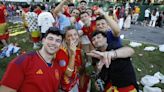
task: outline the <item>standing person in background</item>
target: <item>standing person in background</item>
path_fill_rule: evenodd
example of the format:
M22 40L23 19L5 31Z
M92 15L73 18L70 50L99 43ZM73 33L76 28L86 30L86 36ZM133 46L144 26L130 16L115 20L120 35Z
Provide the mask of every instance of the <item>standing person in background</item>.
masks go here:
M40 4L38 4L37 3L36 8L34 11L38 16L42 11L40 7Z
M113 7L109 7L108 12L109 17L111 18L117 22L118 20L116 14L115 12L114 14L114 10Z
M162 27L163 17L163 11L160 11L159 14L159 18L158 16L156 26L161 27Z
M135 6L134 9L134 14L132 16L132 22L133 24L137 24L137 21L139 17L140 12L140 8L137 6Z
M30 34L30 38L32 38L33 44L33 49L35 49L39 48L40 34L39 28L38 27L37 18L38 18L36 13L34 11L36 7L35 6L31 6L30 8L30 12L27 12L26 15L26 19L28 26Z
M45 6L43 5L41 5L41 10L43 11L39 14L37 22L38 22L38 25L41 32L41 40L43 38L47 30L51 27L53 27L53 26L55 22L53 15L49 12L45 11Z
M158 9L154 9L151 13L151 19L149 23L150 28L151 27L155 27L156 22L159 15L157 14L159 14L157 10Z
M132 12L131 8L127 8L129 9L125 10L125 15L124 28L125 32L126 31L130 28L131 24L131 20Z
M125 14L125 10L124 6L122 6L119 12L118 20L118 24L121 30L123 29L124 21Z
M30 5L26 4L21 7L22 9L22 17L23 25L27 32L29 32L28 25L26 19L26 13L30 11L29 10ZM28 35L29 35L29 34L28 33Z
M82 47L86 53L87 52L88 52L92 50L93 48L92 43L91 45L90 39L92 32L94 32L96 29L96 22L92 20L91 21L91 16L87 13L89 12L82 12L80 13L80 17L81 21L85 24L84 25L81 30L83 31L81 32L79 31L80 36L83 36L81 37L82 43Z
M6 48L7 44L8 45L7 41L9 37L9 34L7 25L6 16L8 15L6 10L6 6L1 2L0 3L0 40Z
M144 26L148 26L147 25L149 21L150 13L150 9L148 7L145 11L144 16L145 20L144 18Z
M54 54L56 54L59 49L60 45L62 44L63 36L60 32L60 30L56 28L49 28L44 37L42 40L42 44L43 44L41 49L37 51L33 51L22 55L17 57L10 62L2 79L0 88L0 92L58 92L60 83L60 80L63 75L63 73L58 63L57 64L58 60L56 55L54 58Z
M80 11L81 12L85 12L88 7L87 6L87 1L83 0L81 0L78 7Z

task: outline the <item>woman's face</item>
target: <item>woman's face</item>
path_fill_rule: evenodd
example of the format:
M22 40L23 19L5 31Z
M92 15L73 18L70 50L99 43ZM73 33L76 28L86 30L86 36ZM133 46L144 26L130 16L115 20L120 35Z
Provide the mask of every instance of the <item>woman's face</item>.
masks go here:
M76 17L78 17L80 13L80 11L76 9L74 9L73 11L72 9L71 16Z
M79 42L79 35L77 31L78 30L72 29L71 30L67 30L65 36L65 40L68 45L72 44L70 43L74 43L78 44Z

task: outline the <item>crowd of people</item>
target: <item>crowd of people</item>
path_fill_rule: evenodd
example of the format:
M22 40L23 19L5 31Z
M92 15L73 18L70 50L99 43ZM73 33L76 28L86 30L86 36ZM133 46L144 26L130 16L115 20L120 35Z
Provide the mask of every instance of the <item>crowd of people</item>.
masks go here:
M83 0L80 1L77 7L69 0L63 0L59 3L53 4L49 10L44 4L32 5L23 5L21 8L22 12L21 16L22 16L23 25L27 32L27 36L33 43L33 47L34 51L21 55L12 60L9 64L3 77L1 81L0 92L91 92L91 74L87 70L89 62L93 68L93 72L96 72L96 80L102 80L100 81L95 81L94 85L97 90L101 92L138 92L139 90L136 79L134 70L131 61L130 57L134 54L134 50L130 47L123 46L120 37L120 33L122 29L129 30L131 23L136 24L140 13L140 8L136 5L133 10L128 4L128 2L125 6L117 7L109 7L109 13L105 12L101 7L96 6L90 7L87 5L87 1ZM5 18L8 15L4 4L0 2L0 39L4 46L4 47L8 45L7 40L9 38L7 28L7 24ZM156 23L163 14L162 12L157 14L158 10L154 10L151 16L150 26L154 27ZM150 10L146 8L145 13L145 25L148 25ZM152 18L155 13L155 22ZM160 22L158 22L161 27Z

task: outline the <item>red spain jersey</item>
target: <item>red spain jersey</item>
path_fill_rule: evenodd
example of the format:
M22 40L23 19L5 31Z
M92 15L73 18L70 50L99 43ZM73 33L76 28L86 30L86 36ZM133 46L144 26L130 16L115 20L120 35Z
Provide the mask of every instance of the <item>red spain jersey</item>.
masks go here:
M92 21L90 26L89 27L83 26L82 29L84 34L88 36L91 41L91 35L96 29L96 21Z
M41 9L37 9L33 11L38 15L43 12L42 11Z
M59 66L57 63L56 59L55 58L51 67L49 67L38 52L30 52L32 53L25 54L21 56L20 56L15 59L9 64L7 69L5 73L1 82L1 85L5 85L6 86L14 89L18 91L16 92L58 92L61 76L62 75L63 75L62 71L61 71Z
M3 5L1 6L0 7L0 23L5 23L6 21L5 15L4 12L6 11L6 7Z
M81 49L78 48L76 51L75 61L75 65L73 73L71 77L66 77L68 76L64 75L61 82L62 84L62 89L66 91L70 91L75 84L76 84L79 79L79 75L77 74L79 74L79 70L82 64ZM69 61L69 56L68 52L66 48L62 47L58 52L56 55L59 62L58 62L61 67L62 71L65 72L67 68Z

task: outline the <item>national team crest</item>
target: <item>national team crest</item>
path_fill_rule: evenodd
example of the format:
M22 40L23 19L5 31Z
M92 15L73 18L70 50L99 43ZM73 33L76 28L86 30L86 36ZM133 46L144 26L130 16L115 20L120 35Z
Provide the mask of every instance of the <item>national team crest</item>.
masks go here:
M58 81L59 79L59 72L56 68L55 70L55 76Z
M62 67L66 66L66 61L64 60L60 60L59 63L60 66Z

